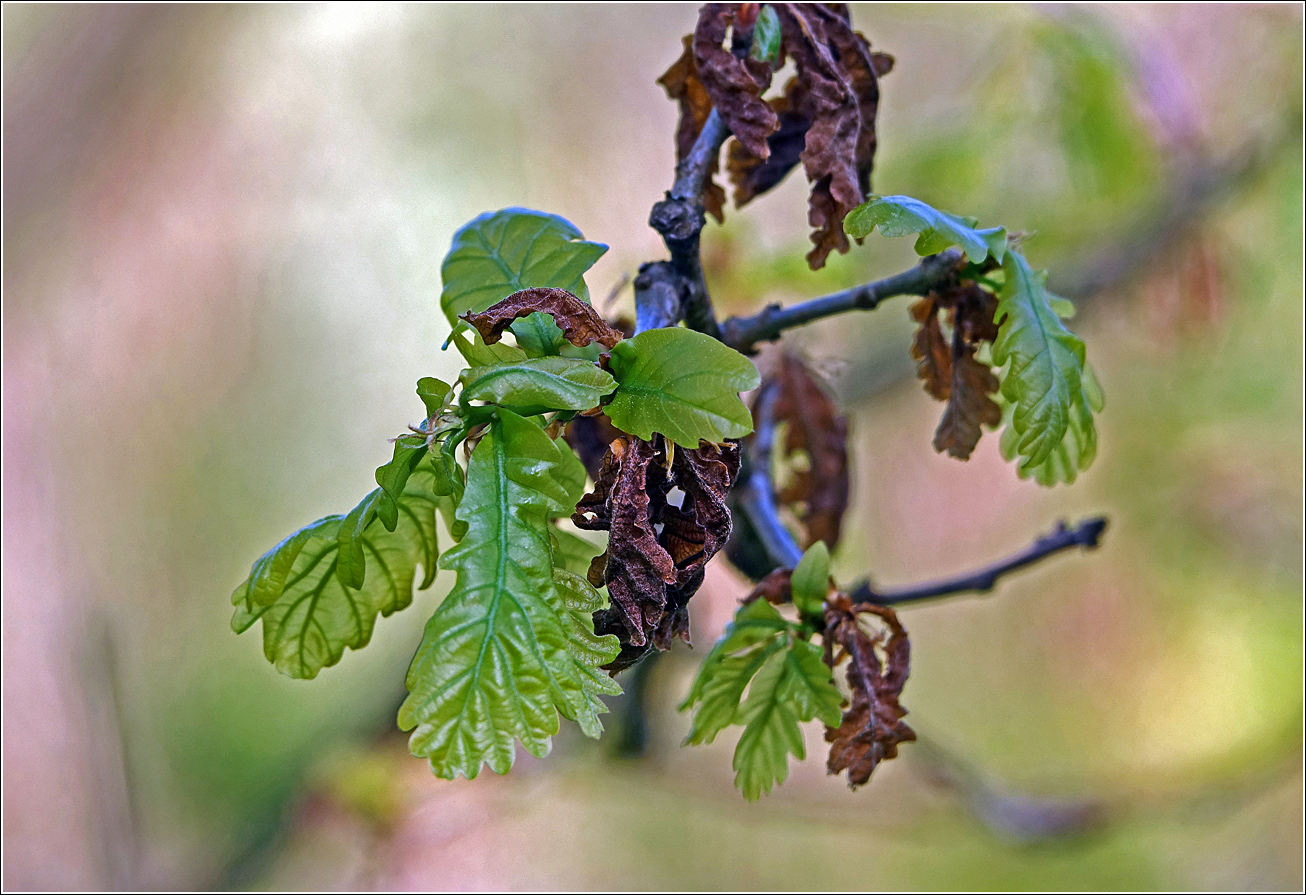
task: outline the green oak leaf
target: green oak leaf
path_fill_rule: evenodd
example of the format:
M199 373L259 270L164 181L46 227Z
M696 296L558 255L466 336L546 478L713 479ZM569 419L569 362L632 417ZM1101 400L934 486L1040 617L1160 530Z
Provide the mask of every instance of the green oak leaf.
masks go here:
M771 5L763 5L759 12L753 31L749 54L752 59L771 63L773 67L779 61L782 38L782 28L778 17Z
M605 409L615 427L646 440L658 432L682 447L697 448L701 440L718 443L730 438L738 438L752 432L752 417L737 393L757 387L761 380L755 367L745 356L704 334L681 328L651 329L619 343L611 351L610 368L618 385Z
M422 377L417 384L417 393L426 408L428 418L437 416L443 408L451 390L450 385L434 377Z
M597 635L593 628L593 614L608 607L608 601L583 575L561 568L554 568L554 582L557 594L561 598L568 638L568 647L580 678L583 699L559 706L560 713L581 726L583 734L597 739L603 731L597 715L609 711L598 697L602 695L616 696L622 693L621 686L601 667L614 659L620 650L620 641L615 635ZM574 693L568 691L574 701Z
M457 231L441 269L443 287L440 304L452 326L458 327L458 316L469 311L480 312L513 293L529 287L554 287L568 290L585 302L589 295L582 275L607 251L607 245L585 241L577 228L561 217L521 208L509 208L479 216ZM544 327L528 323L513 326L513 333L539 351L549 339L531 333L532 326L543 331Z
M555 569L563 569L583 576L587 574L593 558L604 551L602 544L598 544L569 530L559 527L555 522L551 527L551 532L554 550L553 554Z
M686 740L688 744L709 744L720 731L734 722L744 693L753 677L770 656L783 649L791 626L772 605L763 600L756 600L741 607L723 634L706 657L680 709L694 711L691 730Z
M508 406L565 410L586 410L594 407L617 386L610 374L587 360L554 356L545 356L475 368L467 373L462 395L464 401L478 400Z
M558 355L564 345L568 344L561 329L557 325L551 315L543 312L536 312L513 322L511 327L519 347L530 357L540 357Z
M1004 282L995 316L1001 324L991 352L994 365L1000 368L1002 400L1011 407L1002 440L1003 453L1021 458L1019 470L1044 484L1073 480L1077 472L1089 466L1096 452L1096 433L1092 414L1102 408L1102 391L1086 372L1084 343L1065 327L1055 310L1055 298L1045 290L1046 271L1034 272L1020 253L1011 250L1003 260Z
M553 440L561 455L561 460L557 470L557 474L566 491L568 498L567 502L573 508L586 491L588 474L583 463L562 435Z
M828 548L824 541L817 541L806 551L793 571L791 578L792 600L803 616L818 616L822 614L825 601L829 594L830 560Z
M534 422L500 409L472 453L457 517L468 526L462 541L442 556L440 566L457 572L457 583L431 618L407 676L409 694L399 711L399 727L411 731L410 748L416 755L428 758L437 776L475 778L484 763L500 775L510 770L518 738L530 754L544 756L559 725L559 710L589 733L599 729L591 661L609 662L617 653L616 640L592 639L592 623L579 618L568 606L577 599L592 605L592 594L575 595L570 579L565 597L556 583L548 519L569 513L574 506L559 470L565 461L554 442ZM575 626L588 627L589 638L577 635Z
M1016 469L1021 478L1032 478L1039 484L1049 488L1058 483L1072 484L1076 479L1079 472L1087 468L1096 456L1097 437L1092 414L1103 409L1103 398L1101 389L1090 367L1085 364L1082 396L1071 405L1069 426L1063 439L1040 464L1020 464ZM1009 462L1019 457L1018 445L1019 437L1012 423L1013 405L1004 403L1004 429L999 444L1002 455Z
M735 785L749 801L754 801L787 778L789 754L801 760L806 756L800 724L818 717L826 726L837 727L841 721L841 694L833 682L830 668L824 663L821 648L806 640L793 639L786 649L771 654L755 676L735 721L745 726L734 753Z
M937 210L916 198L900 196L876 196L849 212L844 221L844 229L851 236L861 238L867 236L878 226L884 237L896 237L919 234L914 251L923 256L938 253L955 244L960 246L972 262L981 262L991 253L996 260L1002 261L1007 248L1007 235L1004 228L975 229L977 221L973 218L959 216Z
M478 332L472 331L470 335L457 331L450 337L455 346L468 364L473 368L523 361L528 357L522 349L502 341L489 345L485 344Z
M233 592L232 601L237 608L231 624L238 634L262 620L264 654L284 675L311 680L322 668L337 664L346 648L360 649L369 642L378 615L387 616L412 604L415 569L420 564L426 573L418 588L427 588L435 578L437 549L435 515L440 498L433 493L434 468L424 463L409 476L397 506L397 523L393 532L375 524L358 532L354 541L368 558L369 573L359 589L346 586L336 572L341 550L340 532L345 522L356 523L358 510L346 517L335 515L316 521L283 541L256 562L248 579ZM360 506L386 496L378 487Z

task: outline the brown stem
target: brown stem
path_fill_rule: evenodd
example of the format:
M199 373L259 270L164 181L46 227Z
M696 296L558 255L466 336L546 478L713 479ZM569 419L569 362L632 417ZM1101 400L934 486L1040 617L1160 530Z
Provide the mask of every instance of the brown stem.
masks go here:
M873 589L868 581L860 584L853 589L849 597L856 603L864 602L879 605L897 605L929 599L966 593L985 593L991 591L1003 576L1062 551L1076 547L1095 549L1108 522L1105 517L1095 517L1083 521L1072 529L1062 522L1050 533L1038 539L1030 546L1006 559L967 574L897 589L881 590Z
M886 278L787 307L774 304L751 316L729 318L722 325L722 341L743 353L753 353L758 342L774 341L785 331L823 318L853 310L873 310L885 299L900 295L923 295L943 285L956 273L963 261L962 252L952 249L926 258L909 270Z

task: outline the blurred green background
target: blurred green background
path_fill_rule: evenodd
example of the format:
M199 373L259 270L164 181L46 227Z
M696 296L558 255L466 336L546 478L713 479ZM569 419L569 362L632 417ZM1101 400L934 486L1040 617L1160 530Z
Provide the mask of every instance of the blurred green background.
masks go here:
M771 797L749 807L731 788L733 735L708 748L678 748L689 724L674 705L747 584L719 566L695 601L695 651L677 649L650 672L647 752L627 759L566 729L545 762L522 755L510 777L438 782L392 726L407 662L444 582L378 628L373 644L307 684L280 678L262 658L257 636L231 634L229 595L257 555L303 522L352 506L417 408L415 379L456 374L438 309L439 263L457 226L483 211L517 204L558 213L613 248L589 276L596 299L664 249L644 221L671 179L675 108L653 81L678 54L695 6L4 6L4 136L4 885L8 888L845 888L1298 889L1302 887L1302 11L1297 5L1128 7L854 6L854 23L898 63L884 80L875 186L1033 234L1027 254L1082 305L1075 323L1108 394L1097 464L1072 487L1046 491L1016 478L990 435L964 465L929 448L940 410L911 379L905 299L791 336L836 385L854 423L854 494L837 573L897 585L964 570L1017 549L1061 519L1106 512L1113 521L1099 552L1061 556L1004 582L995 594L904 610L915 658L904 701L921 738L856 794L824 773L820 730L809 731L809 757ZM911 241L874 238L816 275L806 270L805 184L799 175L704 237L709 280L725 313L812 296L906 268Z

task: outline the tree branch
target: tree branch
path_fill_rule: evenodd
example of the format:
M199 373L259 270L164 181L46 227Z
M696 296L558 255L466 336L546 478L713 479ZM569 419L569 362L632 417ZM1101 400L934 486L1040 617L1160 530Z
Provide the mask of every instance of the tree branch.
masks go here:
M1072 529L1061 521L1052 532L1038 539L1030 546L1006 559L968 574L899 589L874 590L868 580L855 587L850 595L854 602L867 602L879 605L897 605L929 599L966 593L986 593L992 590L1003 576L1062 551L1076 547L1095 550L1107 525L1106 517L1095 517L1083 521Z
M772 380L763 384L756 397L754 407L755 431L749 444L747 471L738 488L740 508L745 514L775 567L780 568L794 568L804 553L779 516L770 470L771 460L771 446L774 441L776 424L774 406L779 394L779 383Z
M748 467L737 488L739 508L743 511L775 568L794 568L804 553L780 517L771 475L771 450L777 426L774 410L780 387L777 381L769 380L761 386L754 403L755 432L749 444L747 459ZM1106 517L1095 517L1083 521L1072 529L1062 522L1050 533L1038 539L1029 547L1003 560L967 574L898 589L875 590L867 580L854 587L849 594L853 602L880 605L897 605L965 593L985 593L991 591L1003 576L1073 547L1096 548L1107 525Z
M718 112L713 108L691 150L678 165L674 185L665 198L653 206L649 219L649 225L660 234L671 256L670 260L644 264L635 282L637 330L671 326L684 319L691 328L719 339L721 335L705 282L700 259L700 235L706 219L701 200L703 185L730 131Z
M772 304L753 316L728 318L721 327L723 342L746 354L755 352L756 343L776 340L784 331L830 316L853 310L873 310L885 299L900 295L924 295L944 284L957 272L964 260L960 250L951 249L942 253L929 256L909 270L886 278L787 307Z

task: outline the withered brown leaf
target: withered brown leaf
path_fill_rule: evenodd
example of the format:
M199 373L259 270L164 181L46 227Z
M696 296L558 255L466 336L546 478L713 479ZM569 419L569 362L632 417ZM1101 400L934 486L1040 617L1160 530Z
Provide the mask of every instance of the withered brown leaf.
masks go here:
M768 139L768 153L760 153L744 141L730 147L727 164L738 207L776 184L801 159L811 188L808 221L814 229L808 261L812 269L820 269L831 251L846 252L850 246L842 226L843 218L868 195L876 141L875 123L879 99L878 78L892 69L892 56L872 52L865 36L853 30L846 4L785 4L773 4L782 27L782 54L793 60L798 73L786 84L783 95L768 102L777 117L777 131Z
M688 155L700 133L712 108L712 102L698 76L692 46L693 34L684 36L682 54L658 80L670 98L679 104L680 114L676 136L676 160L679 164ZM725 191L713 179L719 168L719 158L713 158L705 179L701 200L705 210L719 222L724 221Z
M773 408L776 419L788 423L783 446L787 456L801 451L807 458L807 468L795 470L791 483L778 494L780 500L791 507L805 532L804 547L823 540L831 549L838 545L842 520L848 504L849 480L847 447L848 421L841 413L826 388L798 356L785 353L772 376L780 386Z
M912 357L917 360L917 371L927 393L948 403L933 439L934 450L963 460L968 459L982 436L982 426L996 427L1001 421L1001 409L991 396L998 391L999 380L990 367L977 359L976 353L981 342L995 339L998 327L993 319L997 303L995 296L974 284L952 285L920 299L911 306L912 317L920 324L911 346ZM943 333L939 318L940 311L946 312L953 330L951 346Z
M915 740L916 734L902 719L907 713L898 702L909 673L910 647L909 637L890 608L867 604L853 604L845 594L836 594L827 601L824 637L827 664L834 668L846 657L848 661L845 675L853 697L838 728L827 728L825 738L831 745L827 766L830 774L846 772L850 788L865 784L880 761L896 758L898 743ZM865 614L878 617L884 629L875 636L866 634L857 616Z
M967 460L982 437L982 426L997 427L1002 421L1001 407L989 396L999 389L999 379L988 366L975 358L976 346L963 341L958 330L954 335L954 349L951 386L946 408L934 435L933 446L937 452L945 452L958 459Z
M595 616L595 631L618 634L624 650L608 668L615 671L630 665L651 648L666 650L676 637L688 641L688 602L703 581L705 564L729 539L732 520L725 500L739 470L740 456L737 442L715 445L704 443L696 450L678 449L669 457L665 441L659 436L652 443L624 434L612 441L597 478L594 490L580 500L572 520L582 529L609 531L609 545L604 559L596 562L591 571L602 570L602 583L607 584L612 605ZM679 508L667 498L677 488L684 494Z
M692 42L693 54L698 77L709 98L739 142L755 156L765 160L769 153L767 138L778 129L779 123L775 112L760 96L770 84L772 71L769 63L750 58L747 54L737 55L723 44L740 11L741 4L709 3L702 6Z
M467 313L460 316L475 327L487 345L500 341L504 332L514 320L542 311L552 316L569 342L579 348L597 342L611 350L622 338L622 334L608 325L592 307L564 289L558 288L535 287L521 290L508 296L480 313Z
M742 603L747 604L762 598L774 605L781 605L792 602L792 580L793 570L788 568L779 568L773 570L758 582L750 593L743 598Z
M910 305L910 314L920 325L913 339L910 351L912 358L917 361L917 377L922 380L926 392L938 400L947 400L951 387L951 350L939 323L937 306L934 298L927 296Z

